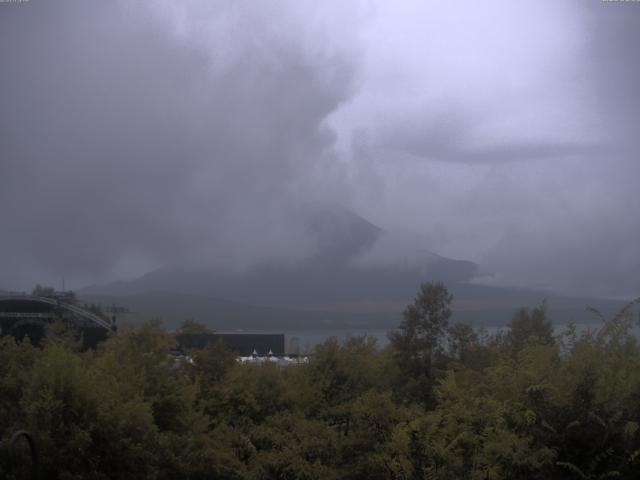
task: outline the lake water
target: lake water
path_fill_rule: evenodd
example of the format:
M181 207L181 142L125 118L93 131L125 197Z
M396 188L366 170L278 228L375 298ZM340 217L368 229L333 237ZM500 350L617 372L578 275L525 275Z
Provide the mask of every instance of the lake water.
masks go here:
M297 337L299 342L301 352L308 352L316 345L323 343L330 337L335 336L340 340L344 340L350 336L368 336L376 339L378 346L383 347L389 343L388 335L389 329L358 329L348 330L311 330L289 331L283 332L290 337ZM583 323L581 324L576 324L578 334L590 330L594 330L601 327L602 323ZM502 331L507 331L509 328L493 326L494 327L483 327L488 334L492 335ZM555 335L559 335L568 328L565 324L558 324L554 326ZM633 334L640 340L640 325L634 323Z

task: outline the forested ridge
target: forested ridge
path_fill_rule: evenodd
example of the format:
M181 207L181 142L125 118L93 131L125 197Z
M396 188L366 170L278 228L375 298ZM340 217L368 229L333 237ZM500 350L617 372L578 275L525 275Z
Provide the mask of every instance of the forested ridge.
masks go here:
M0 337L0 431L9 432L24 429L31 431L38 446L41 478L86 479L565 479L640 478L640 345L632 333L633 319L631 306L592 330L578 333L573 325L556 337L544 306L516 311L507 333L490 335L463 324L449 324L451 297L443 284L425 284L405 311L402 323L390 335L391 344L381 350L371 337L354 337L341 341L333 337L317 347L307 363L281 369L271 364L241 364L220 344L179 357L171 354L176 337L155 320L117 333L94 350L81 351L80 343L63 330L38 347L11 337Z

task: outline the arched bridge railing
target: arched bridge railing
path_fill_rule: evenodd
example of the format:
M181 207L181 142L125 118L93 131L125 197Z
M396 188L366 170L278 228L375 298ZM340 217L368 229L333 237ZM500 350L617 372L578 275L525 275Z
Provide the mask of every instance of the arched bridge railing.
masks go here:
M7 296L0 296L0 302L12 300L30 301L42 303L58 307L74 313L80 317L90 321L110 331L114 331L115 329L113 324L101 317L93 313L72 304L53 298L29 295L9 295Z

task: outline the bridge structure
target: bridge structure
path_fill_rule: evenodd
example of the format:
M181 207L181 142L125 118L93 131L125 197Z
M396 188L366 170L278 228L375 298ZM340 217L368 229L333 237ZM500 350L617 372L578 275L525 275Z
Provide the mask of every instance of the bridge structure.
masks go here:
M72 325L85 337L85 343L93 344L105 338L111 332L116 332L115 317L109 319L72 303L68 295L60 294L51 297L14 293L0 295L0 335L11 335L22 338L26 335L35 343L47 336L52 326L57 320Z

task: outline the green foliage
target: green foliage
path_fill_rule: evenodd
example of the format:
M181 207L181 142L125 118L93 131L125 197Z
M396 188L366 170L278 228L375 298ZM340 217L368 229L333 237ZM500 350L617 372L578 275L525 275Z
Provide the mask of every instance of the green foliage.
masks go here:
M377 352L375 339L370 337L351 337L342 345L337 338L332 337L323 344L317 346L314 353L313 360L308 366L304 367L308 380L313 385L315 401L320 402L320 407L327 409L345 404L376 385L380 379L380 372L377 366Z
M434 383L434 363L435 357L441 350L441 345L448 326L448 320L452 314L450 306L452 298L447 289L442 283L426 283L421 285L420 290L413 303L406 308L403 314L403 319L397 331L391 332L389 336L393 350L395 360L401 372L400 382L396 387L399 397L407 401L417 401L427 405L433 402L432 388Z
M554 343L553 330L552 322L547 315L545 302L542 305L531 310L524 308L519 309L514 316L509 325L510 329L506 339L508 344L512 347L514 351L518 351L528 344L536 344L549 345Z
M192 334L207 334L212 333L212 330L204 324L195 320L191 319L186 319L182 321L178 330L179 333Z
M476 355L480 349L479 340L478 335L471 326L466 324L456 323L447 329L449 348L449 355L453 358L458 360L465 365L470 366L476 363Z
M413 303L406 307L403 315L403 319L397 331L391 334L391 341L399 352L407 356L408 360L419 361L415 358L422 358L433 353L437 348L446 331L451 313L450 305L453 297L442 283L426 283L420 286L420 290Z
M390 346L382 350L368 337L349 338L342 342L333 337L316 348L308 363L281 369L272 364L244 366L221 343L179 358L171 354L176 339L156 322L121 331L93 351L83 352L63 333L37 348L9 337L0 337L0 429L4 432L25 428L33 432L39 448L42 478L91 479L417 479L637 479L640 471L640 346L633 334L630 307L597 329L579 334L573 327L554 340L544 308L517 311L507 336L490 337L459 323L448 327L450 297L443 286L427 284L405 313L405 317Z

